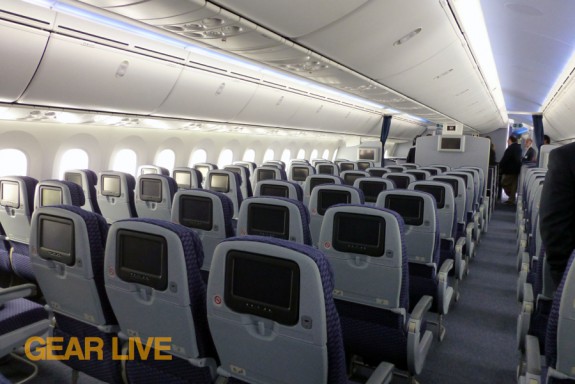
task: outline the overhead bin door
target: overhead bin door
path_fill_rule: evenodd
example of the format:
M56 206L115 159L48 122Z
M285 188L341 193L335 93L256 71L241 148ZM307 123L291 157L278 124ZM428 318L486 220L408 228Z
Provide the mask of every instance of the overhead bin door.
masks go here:
M181 65L78 39L62 36L52 35L41 64L29 88L21 99L23 103L116 112L147 114L157 108L169 94L182 70Z
M262 85L258 90L245 109L236 117L236 121L248 124L252 124L269 125L281 127L291 127L288 123L291 116L295 114L301 104L305 101L305 97L294 93L268 87Z
M38 66L47 43L49 35L48 32L1 20L0 21L0 102L13 102L17 100L27 87Z

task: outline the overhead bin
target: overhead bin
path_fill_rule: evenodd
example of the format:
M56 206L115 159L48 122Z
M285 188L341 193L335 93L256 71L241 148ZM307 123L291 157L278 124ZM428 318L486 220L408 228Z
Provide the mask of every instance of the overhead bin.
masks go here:
M148 114L160 106L172 89L182 70L181 65L90 42L69 37L52 35L41 64L29 87L20 101L24 103L127 113Z
M48 32L9 22L0 20L0 102L14 102L21 96L30 82L39 64L48 40L49 34Z
M297 111L302 103L306 102L307 97L295 93L264 86L260 86L244 110L241 111L234 119L237 123L269 125L281 127L290 127L289 123L290 119Z

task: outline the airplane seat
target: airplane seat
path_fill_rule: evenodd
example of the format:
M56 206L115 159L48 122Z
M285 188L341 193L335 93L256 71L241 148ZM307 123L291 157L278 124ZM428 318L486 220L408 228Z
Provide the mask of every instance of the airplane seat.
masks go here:
M386 169L391 173L393 172L396 173L402 173L406 171L408 169L402 165L387 165L383 167Z
M72 170L66 171L64 175L64 180L76 183L81 187L82 187L86 201L82 208L95 213L101 214L101 213L97 199L97 195L96 186L98 182L98 175L93 171L89 169L76 169Z
M233 219L234 208L231 199L223 193L200 189L194 189L192 190L183 190L176 193L172 210L172 222L191 228L196 232L201 240L204 256L201 273L206 283L207 280L215 247L222 241L227 238L235 236L235 231L233 225Z
M217 357L208 326L206 314L206 288L201 272L204 256L200 239L193 229L167 221L148 218L136 218L115 222L110 228L105 252L104 271L114 270L114 273L105 273L105 287L120 328L119 337L126 342L129 337L136 335L143 339L160 336L169 338L169 351L154 351L163 354L172 354L171 362L142 357L136 345L128 344L127 349L135 348L136 359L126 362L126 376L129 382L212 383L215 378Z
M288 180L303 185L305 182L308 176L316 174L316 169L312 166L308 164L293 163L290 168Z
M280 160L270 160L263 163L262 166L277 166L281 169L285 171L286 167L286 163Z
M412 170L419 169L420 167L418 164L414 163L403 163L400 165L407 169L408 170Z
M0 271L5 272L10 277L14 272L11 265L11 260L12 245L22 243L26 248L29 242L30 230L30 221L34 208L34 194L38 181L32 177L24 176L5 176L0 178L0 227L3 231L0 252ZM21 253L20 249L17 254Z
M309 206L309 201L312 192L315 187L319 185L326 184L337 184L335 185L343 184L343 180L339 176L333 175L323 175L318 174L314 175L310 175L306 180L303 187L304 191L303 201L304 205Z
M382 177L384 174L389 173L389 170L383 167L372 167L365 170L368 172L371 177Z
M356 179L364 177L368 177L370 176L368 172L364 171L354 170L350 170L348 171L344 171L340 173L340 177L342 178L344 184L351 186L353 186Z
M433 165L429 165L429 167L432 167L440 169L442 173L444 173L450 171L451 171L451 167L447 165L439 164L431 164Z
M208 282L208 297L224 298L217 301L208 299L208 320L221 361L218 371L222 376L229 379L228 383L290 383L313 384L321 383L342 384L348 382L340 321L333 299L333 282L331 268L324 255L314 248L279 239L255 236L246 236L226 240L217 247L212 266L213 279ZM375 372L381 374L378 382L390 382L393 365L382 363ZM281 311L265 310L272 307L282 307ZM243 304L257 302L257 306Z
M382 178L389 179L393 181L396 189L407 189L410 183L411 183L417 180L414 175L409 174L401 172L391 172L383 175Z
M24 298L36 295L36 287L32 284L24 284L6 288L0 288L0 358L4 358L18 348L23 347L29 338L35 336L41 336L47 333L50 327L49 312L41 305ZM31 379L35 376L38 369L35 364L23 359L18 359L33 367L33 372L24 378L20 377L18 382L25 382ZM9 384L13 382L0 373L0 383ZM17 375L21 372L13 372Z
M137 174L138 176L146 174L157 174L167 176L171 175L168 169L160 166L152 165L143 165L138 167Z
M312 238L310 232L310 217L308 209L303 203L297 200L279 197L252 197L244 201L239 213L236 232L238 236L254 235L278 238L308 245L312 244Z
M478 223L480 230L478 235L483 231L485 207L483 205L482 200L483 196L483 191L481 188L481 181L479 171L471 167L463 167L455 170L458 172L464 172L470 174L472 177L473 188L474 192L473 194L474 198L473 202L473 210L478 216Z
M334 206L326 212L319 240L319 250L325 254L334 272L334 295L338 311L341 318L346 354L360 356L366 364L371 365L384 361L392 363L402 370L408 371L410 375L417 375L421 372L432 341L432 333L427 329L424 315L432 305L432 297L426 296L418 301L410 315L410 278L403 219L395 212L387 209L354 204Z
M247 166L237 165L233 165L229 166L225 166L223 170L235 172L240 176L241 182L240 188L242 195L242 199L248 198L253 196L253 192L251 180L251 174L249 169Z
M362 190L358 188L343 184L339 185L334 185L328 184L326 185L319 185L312 190L309 202L310 224L311 235L314 246L318 246L319 237L325 213L331 206L339 204L364 204L365 198Z
M211 163L198 163L194 164L193 168L197 170L201 173L202 177L202 186L205 185L205 184L207 177L208 172L213 170L217 170L218 168L219 167L215 164Z
M472 225L473 230L472 233L474 243L478 246L480 239L480 215L478 209L477 211L475 196L476 192L475 188L474 177L472 173L463 171L449 171L444 173L444 175L458 176L462 178L463 180L466 192L466 205L465 209L466 215L466 222Z
M203 178L202 173L196 169L188 167L175 167L172 173L172 177L175 181L179 189L191 189L202 188Z
M384 190L390 190L396 188L392 180L385 179L377 177L363 177L355 179L353 186L363 191L364 197L364 204L374 206L377 200L379 193Z
M405 236L409 261L410 287L410 303L415 304L423 295L428 295L434 298L430 311L438 314L438 337L441 342L446 331L443 325L443 316L447 314L454 294L454 288L448 284L448 275L454 266L454 260L447 259L440 265L440 233L435 198L430 193L413 190L393 190L380 192L376 203L376 207L389 209L397 212L403 219L406 227Z
M340 168L339 168L338 164L326 163L320 163L316 165L317 174L331 175L338 176L339 176L340 172Z
M430 173L430 177L435 176L442 173L442 171L438 168L426 166L424 167L419 167L418 170L426 171Z
M575 292L575 270L573 263L575 252L572 252L568 264L562 279L554 295L546 331L545 342L545 360L546 366L542 368L540 362L542 354L539 347L539 342L535 336L528 335L525 342L526 346L526 360L524 376L520 378L525 382L550 383L575 383L575 375L572 368L575 364L575 354L573 353L572 342L575 332L573 321L575 315L573 305L573 292Z
M99 172L98 194L97 198L102 214L106 219L109 224L115 221L128 218L137 217L137 213L135 205L134 191L136 183L136 179L129 173L111 171Z
M237 219L243 200L241 189L241 178L239 174L231 171L221 170L213 170L208 172L207 178L205 184L205 189L223 193L229 197L233 204L234 210L233 218Z
M231 164L236 165L247 167L251 175L253 175L256 168L257 168L257 164L255 162L243 161L235 161Z
M303 190L300 184L291 181L281 180L265 180L257 183L255 192L254 196L258 197L263 196L274 196L287 198L296 200L303 201Z
M177 191L178 187L174 179L168 176L157 174L145 174L138 177L135 190L135 205L138 217L143 217L152 218L169 221L171 218L171 213L173 201L173 197Z
M104 288L104 253L108 231L108 226L103 216L85 210L77 206L62 205L41 207L34 211L31 224L30 255L33 270L50 310L54 313L56 322L51 335L64 338L62 352L57 354L63 354L74 341L83 346L86 338L99 337L104 343L104 355L110 357L112 353L112 343L118 329L117 321ZM62 361L73 369L110 383L122 383L121 362L110 358L84 360L72 355L72 358Z

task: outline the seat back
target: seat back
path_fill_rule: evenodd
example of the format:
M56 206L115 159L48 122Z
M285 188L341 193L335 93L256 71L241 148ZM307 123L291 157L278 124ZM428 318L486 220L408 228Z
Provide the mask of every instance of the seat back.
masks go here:
M420 168L418 164L412 163L403 163L400 165L409 170L419 169Z
M142 175L153 174L157 174L162 175L169 176L169 170L163 167L154 165L142 165L138 167L137 174L138 176Z
M353 187L360 189L363 193L366 206L367 205L375 205L378 196L381 191L386 190L390 190L396 188L392 180L374 177L363 177L355 180Z
M305 183L303 187L304 189L304 194L303 201L304 205L309 206L309 201L312 192L314 188L320 185L327 184L337 184L335 185L343 184L343 180L339 176L327 175L312 175L307 178Z
M401 173L407 170L407 168L402 165L388 165L383 168L387 169L391 174L391 172L396 173Z
M474 199L475 192L475 188L472 174L465 172L449 171L444 173L444 175L457 176L464 180L464 184L466 196L466 202L465 211L468 218L475 210L475 197Z
M171 218L171 213L173 197L177 190L176 182L171 177L157 174L142 175L137 178L135 198L135 205L138 217L143 217L159 219L169 221Z
M462 167L462 169L470 169L474 170L478 173L479 181L479 199L481 203L486 192L486 176L483 169L479 167L465 166L466 167Z
M439 229L441 238L454 238L456 229L457 218L455 200L453 189L451 185L447 183L438 181L416 181L410 185L408 189L418 191L426 192L430 194L435 198L439 225Z
M313 244L315 246L319 240L319 237L324 216L329 207L339 204L364 204L364 197L363 193L360 189L346 185L319 185L312 191L309 203L310 221L310 227Z
M421 167L417 170L425 171L429 172L430 176L435 176L442 173L442 172L439 168L433 167Z
M337 176L340 174L340 170L338 165L336 164L329 163L325 162L327 163L320 163L316 165L317 174L329 175L333 175Z
M244 201L239 213L237 227L237 232L238 236L253 235L264 236L277 238L288 240L307 245L311 245L311 238L309 225L310 221L308 209L300 201L278 197L252 197Z
M281 167L265 166L257 167L252 177L252 190L255 190L258 182L265 180L287 180L286 172L279 168Z
M31 225L30 254L33 271L47 303L54 312L94 326L109 328L117 323L104 288L104 253L108 231L108 225L102 216L74 206L63 205L40 207L34 212Z
M188 167L175 167L172 173L172 177L175 181L179 189L194 189L202 187L203 179L201 172L196 169Z
M322 253L310 247L282 240L248 236L223 241L217 248L212 265L211 277L208 283L208 321L221 362L220 370L224 372L222 376L229 376L244 382L277 384L281 383L324 384L342 384L347 382L340 323L332 297L333 287L329 264Z
M224 166L224 170L233 172L239 174L241 183L240 188L242 195L243 199L253 196L253 191L251 181L251 174L248 168L244 166L236 165L229 166Z
M137 216L135 205L134 191L136 182L134 177L130 174L121 172L109 171L99 173L98 194L97 198L102 215L105 217L108 223Z
M451 170L451 167L447 165L437 164L433 164L429 166L432 167L440 169L443 173L447 172Z
M286 163L280 160L268 160L261 165L264 166L270 166L279 167L280 169L285 171L286 167Z
M455 208L457 220L458 223L464 223L466 220L466 200L467 196L465 187L464 186L464 181L461 177L445 175L441 174L443 175L431 177L430 181L442 182L451 185L453 191L455 203Z
M217 170L218 166L214 164L210 163L197 163L195 164L194 164L193 168L199 171L202 175L202 186L205 185L205 180L206 182L208 172L213 170Z
M353 170L351 171L344 171L340 173L340 177L342 178L344 184L348 185L353 186L356 179L364 177L369 177L369 173L364 171Z
M357 169L361 171L365 171L369 168L373 168L374 167L374 163L373 161L359 160L361 161L357 161Z
M237 218L243 199L241 191L241 179L240 175L232 171L220 170L214 170L209 172L205 183L205 189L222 193L229 197L233 204L234 208L234 213L233 217Z
M403 173L412 175L415 177L416 181L423 181L427 180L431 177L431 173L425 170L419 169L408 169Z
M318 241L320 250L326 255L334 271L334 287L338 293L337 299L385 309L408 309L407 255L400 216L396 213L386 209L357 205L336 205L326 212Z
M365 170L368 172L371 177L381 177L385 174L391 172L387 169L382 167L372 167Z
M301 185L303 185L308 176L317 174L315 168L308 164L300 163L292 163L289 173L288 180L295 182Z
M104 271L114 271L105 274L105 288L117 318L120 329L119 335L123 338L136 335L143 339L160 335L171 338L172 347L168 353L186 360L196 367L206 367L214 372L215 364L206 315L206 288L200 272L203 261L203 252L200 239L192 229L162 220L143 218L137 218L115 222L110 228L106 245Z
M298 200L299 201L303 201L303 190L301 186L295 182L288 181L282 180L265 180L257 183L255 192L254 196L271 196L280 197Z
M85 198L85 204L81 207L85 210L101 214L97 198L96 186L98 182L98 175L94 171L87 169L78 169L64 172L64 180L78 184L83 190Z
M64 205L71 205L81 207L85 204L85 199L83 189L78 185L72 182L57 180L44 180L36 184L34 196L34 209L45 206Z
M474 205L474 211L478 210L481 199L480 180L478 171L474 169L466 168L458 168L456 172L464 172L470 174L472 177L473 193L474 201L473 199Z
M429 265L435 263L437 266L439 255L438 249L439 243L439 234L436 213L436 206L434 197L428 193L414 190L393 190L381 192L376 203L377 207L389 209L395 211L403 218L405 225L405 236L409 261Z
M198 234L203 248L204 258L202 268L203 271L209 271L213 254L216 246L226 238L233 237L235 233L232 222L233 214L233 203L225 194L208 190L198 189L191 190L181 190L176 193L173 204L171 221L178 224L191 228Z
M396 189L407 189L410 183L417 181L414 175L409 174L401 172L391 172L381 176L385 179L388 179L393 181Z
M29 244L30 230L30 222L34 208L34 199L35 189L38 182L36 179L25 176L5 176L0 178L0 223L6 234L11 240L25 244Z
M233 165L244 166L242 167L247 167L250 173L250 175L253 175L254 172L257 167L257 165L255 162L243 161L235 161L234 160Z

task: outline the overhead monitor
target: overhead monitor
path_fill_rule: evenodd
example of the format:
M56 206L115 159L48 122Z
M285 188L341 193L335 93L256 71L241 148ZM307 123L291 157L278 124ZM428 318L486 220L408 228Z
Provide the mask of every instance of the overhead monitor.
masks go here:
M247 233L250 235L256 235L272 237L288 240L289 238L289 207L273 205L256 203L249 204L247 222Z
M359 148L358 151L358 158L359 160L378 161L379 149L377 148Z
M378 216L374 216L339 212L334 215L333 238L333 247L338 251L342 252L362 254L374 257L379 257L383 255L385 251L385 219Z
M363 177L367 177L365 175L361 173L356 173L352 172L350 173L346 173L343 178L345 184L348 185L353 186L356 179Z
M81 187L83 187L82 178L82 174L78 172L65 172L64 176L64 180L70 182L74 183L80 186Z
M415 190L421 191L429 193L434 197L436 201L437 209L443 209L445 205L445 187L437 185L416 185Z
M173 177L175 181L179 188L184 189L191 189L192 187L191 183L192 181L191 176L191 172L190 171L178 170L174 170L173 173Z
M333 179L324 177L312 177L309 182L310 188L310 193L316 186L324 184L335 184L335 182Z
M320 164L318 165L317 166L318 174L324 174L333 175L334 173L334 169L335 165L331 164Z
M297 263L290 260L236 250L231 250L226 256L224 300L226 305L234 311L266 318L283 325L292 326L299 322L300 282L300 270Z
M341 172L345 171L354 170L355 166L354 163L350 162L343 162L339 164L339 167Z
M213 202L209 197L199 196L181 195L179 202L179 221L182 225L193 228L207 231L211 231L213 227Z
M142 201L157 202L162 202L162 185L161 180L157 179L142 178L140 181L140 198Z
M209 175L210 181L209 186L210 184L210 190L218 192L227 193L230 191L230 182L228 174L224 174L210 173Z
M357 164L358 170L364 171L366 170L372 166L371 162L367 161L358 161Z
M385 207L398 213L403 219L406 225L419 226L423 224L423 198L416 196L404 196L391 194L385 197Z
M443 124L442 135L447 135L445 136L451 135L455 135L459 136L463 135L463 125L461 124L452 123L450 124Z
M262 184L260 187L260 196L269 196L289 198L289 190L287 186L283 185L266 184Z
M407 189L410 183L410 178L406 175L387 175L386 178L393 181L395 185L396 189Z
M38 255L44 259L53 260L70 266L75 263L74 232L74 224L72 220L68 219L49 215L41 214L38 219L38 237L39 241L38 248Z
M40 186L40 206L48 206L61 205L63 202L62 191L60 188L56 187Z
M309 169L306 165L306 167L297 166L293 166L291 167L292 179L294 181L301 182L306 180L306 179L309 175Z
M16 208L20 208L20 201L19 186L18 182L12 181L2 180L0 183L0 205L7 207Z
M267 180L274 179L276 174L274 169L264 169L261 168L257 169L257 181Z
M359 181L359 189L363 190L365 202L376 203L379 193L387 189L387 185L385 182L377 181L365 180Z
M440 136L438 139L438 152L465 152L465 136L453 136L455 137L447 136Z
M104 196L117 197L121 196L121 189L120 176L116 175L102 175L100 180L101 184L101 194Z
M322 189L318 191L317 200L318 203L317 212L320 215L324 215L327 209L332 206L338 204L349 204L351 201L351 193L348 191L336 190Z
M132 282L151 287L157 290L163 291L167 288L168 258L168 248L166 239L161 236L124 229L120 229L117 233L116 242L116 269L118 277L127 282Z

